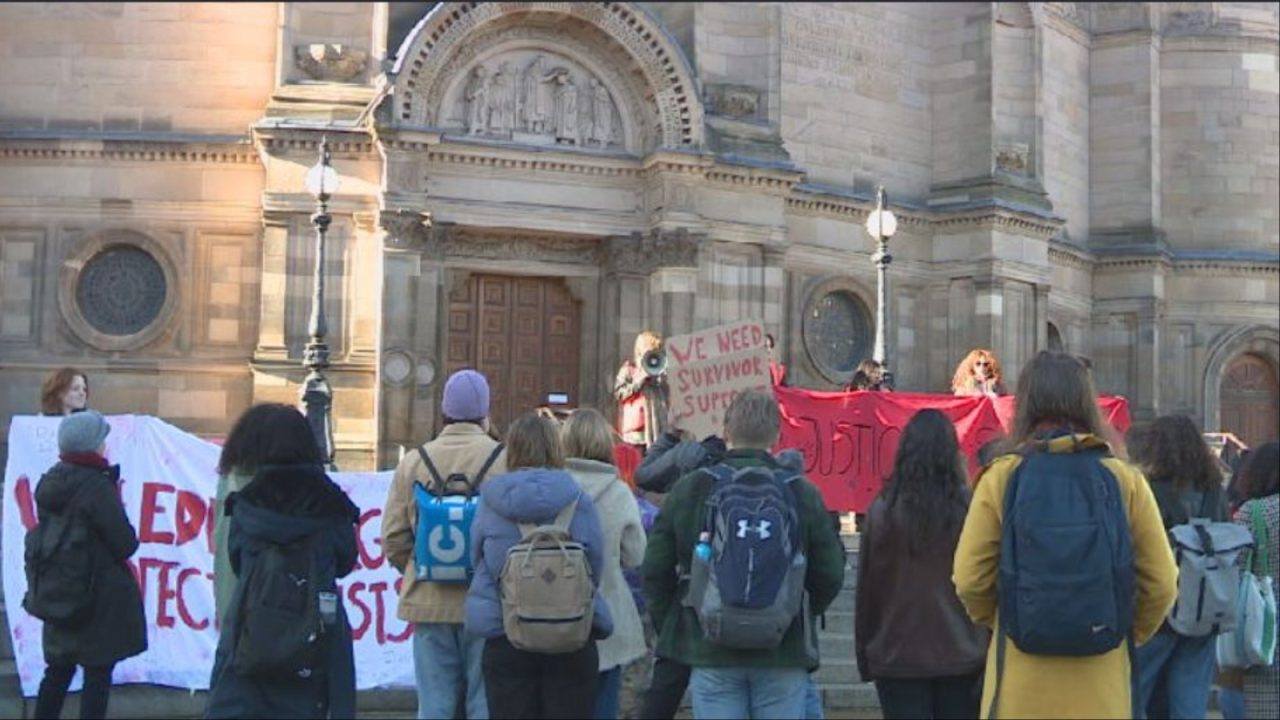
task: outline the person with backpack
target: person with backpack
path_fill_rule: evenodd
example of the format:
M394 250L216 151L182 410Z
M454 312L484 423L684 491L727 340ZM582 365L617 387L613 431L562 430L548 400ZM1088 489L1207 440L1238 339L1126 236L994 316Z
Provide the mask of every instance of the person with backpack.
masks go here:
M1131 717L1134 709L1130 672L1131 646L1143 644L1155 633L1176 598L1176 568L1152 492L1138 468L1110 455L1090 373L1074 356L1044 350L1029 362L1018 379L1016 416L1010 438L1012 452L994 460L977 483L955 553L953 575L957 593L972 621L994 630L987 658L981 709L985 717Z
M1280 550L1278 546L1280 535L1280 442L1272 441L1255 449L1241 469L1241 489L1246 499L1234 513L1233 520L1250 531L1253 536L1255 550L1251 570L1260 581L1269 577L1273 596L1280 596L1280 586L1276 583L1280 575ZM1280 712L1280 652L1276 652L1270 663L1247 668L1244 673L1244 716L1250 720L1276 717ZM1271 632L1277 632L1272 623Z
M481 501L471 528L472 565L475 573L464 604L466 631L485 638L482 666L490 718L589 718L595 711L599 669L597 641L610 637L614 627L609 607L597 589L604 574L604 537L595 504L564 469L564 453L555 422L528 412L510 425L507 435L507 473L490 478L480 489Z
M622 671L626 665L646 655L646 648L643 627L638 610L623 576L623 569L638 567L644 558L646 537L637 503L629 487L621 479L612 463L612 430L602 414L590 407L574 411L560 429L566 457L565 468L591 500L599 517L604 540L603 549L604 557L602 575L599 582L600 592L608 605L614 626L612 636L597 643L600 674L594 718L598 720L614 720L618 719Z
M916 413L906 425L898 446L892 475L868 510L862 530L856 592L854 637L860 678L874 681L885 718L977 718L989 633L970 622L951 582L952 559L969 503L966 462L960 450L954 426L939 410L927 409Z
M1138 703L1147 715L1176 718L1205 718L1215 664L1215 640L1219 630L1223 612L1232 613L1240 574L1232 562L1220 562L1215 558L1222 553L1237 554L1248 541L1248 534L1233 526L1218 527L1228 519L1228 506L1219 469L1198 428L1189 417L1178 415L1157 417L1130 447L1132 460L1144 470L1156 500L1164 529L1176 539L1179 533L1186 533L1195 545L1193 554L1184 552L1180 543L1175 545L1175 557L1183 559L1178 576L1179 599L1170 618L1165 621L1151 640L1137 650ZM1209 522L1204 526L1212 540L1206 549L1189 521L1201 517ZM1214 597L1223 599L1215 608L1212 604ZM1163 696L1154 697L1158 687Z
M414 625L413 648L419 718L453 719L460 696L465 698L465 717L475 720L489 717L481 663L485 639L465 631L463 606L473 572L469 548L470 532L483 481L506 471L504 447L488 434L490 390L484 375L468 368L453 373L445 383L441 408L445 424L436 438L400 459L386 502L382 522L382 546L388 561L403 574L396 617Z
M77 665L85 669L80 708L80 718L105 718L108 705L114 664L147 650L147 636L142 597L137 583L126 562L140 544L118 496L119 468L105 459L105 441L111 429L104 416L90 409L66 416L58 426L59 462L43 475L34 493L39 522L26 537L26 573L29 585L22 607L43 621L42 644L46 668L38 690L35 718L58 718Z
M692 667L690 684L696 718L795 718L804 716L809 682L806 671L818 665L815 620L838 595L843 582L844 556L819 492L796 468L779 463L769 452L779 437L780 417L776 401L770 392L748 391L735 397L725 415L725 440L729 450L721 463L697 470L678 481L667 496L651 534L643 568L646 595L658 634L658 655Z
M206 718L285 717L302 718L349 718L355 715L355 674L351 628L336 581L350 573L356 566L358 508L325 473L321 453L309 424L299 411L274 416L270 425L237 422L247 447L272 446L280 455L305 458L302 463L259 466L243 489L228 496L223 513L229 518L228 541L229 563L237 582L221 625L205 713Z

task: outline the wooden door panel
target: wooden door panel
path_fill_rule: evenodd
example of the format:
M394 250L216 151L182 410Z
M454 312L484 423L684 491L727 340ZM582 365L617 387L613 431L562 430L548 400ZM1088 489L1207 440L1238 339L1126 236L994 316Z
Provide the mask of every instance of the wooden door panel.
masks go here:
M1220 421L1223 429L1233 433L1248 445L1255 446L1276 439L1280 431L1280 385L1276 371L1266 359L1253 354L1245 354L1233 360L1224 374L1220 390Z

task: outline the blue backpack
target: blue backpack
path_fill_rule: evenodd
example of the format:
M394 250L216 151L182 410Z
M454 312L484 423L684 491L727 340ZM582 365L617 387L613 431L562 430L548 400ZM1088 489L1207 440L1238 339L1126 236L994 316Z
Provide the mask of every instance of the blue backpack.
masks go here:
M471 525L479 502L477 488L503 449L503 444L498 444L473 480L461 473L454 473L443 479L423 447L419 447L418 452L431 477L430 488L419 482L414 483L414 493L418 514L415 541L415 582L468 583L473 575L470 548Z
M997 679L989 716L995 718L1007 640L1013 642L1024 654L1084 656L1104 654L1129 641L1131 663L1135 589L1134 555L1127 515L1116 478L1100 461L1110 454L1105 445L1077 448L1077 452L1049 453L1045 442L1032 442L1020 453L1024 456L1009 482L1004 499L998 585Z
M807 607L804 584L807 565L793 483L798 476L793 470L753 466L736 469L720 463L705 470L714 480L704 507L704 523L701 528L706 540L701 556L696 548L691 561L688 590L683 603L695 610L705 639L723 647L742 649L766 649L778 646L795 620Z

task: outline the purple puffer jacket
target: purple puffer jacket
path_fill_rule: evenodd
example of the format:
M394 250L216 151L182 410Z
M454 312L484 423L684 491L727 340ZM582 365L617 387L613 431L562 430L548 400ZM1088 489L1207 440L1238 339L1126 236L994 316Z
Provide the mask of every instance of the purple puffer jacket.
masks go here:
M520 469L488 479L481 486L481 500L471 527L472 562L475 572L465 600L465 626L467 631L485 638L504 636L500 592L497 581L509 549L522 537L517 523L550 524L561 509L576 498L578 503L569 527L570 536L584 545L597 587L602 570L602 532L597 512L589 496L582 491L570 475L561 469ZM597 639L607 638L613 631L613 623L604 598L596 592L592 636Z

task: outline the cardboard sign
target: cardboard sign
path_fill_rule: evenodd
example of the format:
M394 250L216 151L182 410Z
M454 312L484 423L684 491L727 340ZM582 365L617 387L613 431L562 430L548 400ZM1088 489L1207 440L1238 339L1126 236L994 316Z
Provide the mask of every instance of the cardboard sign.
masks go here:
M770 389L769 359L762 325L754 321L743 321L670 338L665 343L668 360L668 380L672 423L674 427L688 431L700 439L710 435L723 435L724 413L735 396L748 389Z

